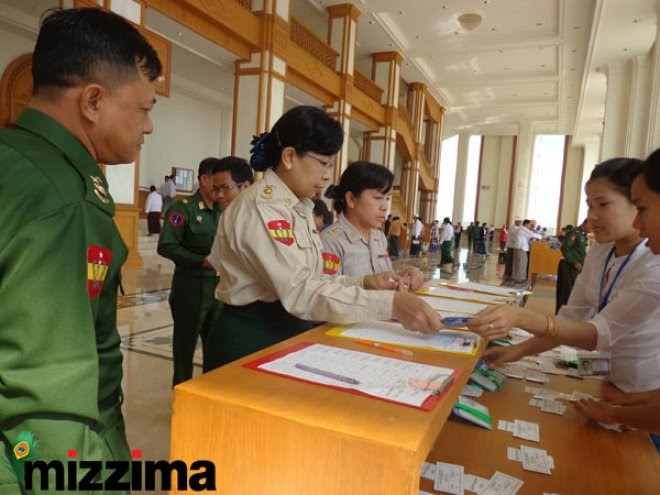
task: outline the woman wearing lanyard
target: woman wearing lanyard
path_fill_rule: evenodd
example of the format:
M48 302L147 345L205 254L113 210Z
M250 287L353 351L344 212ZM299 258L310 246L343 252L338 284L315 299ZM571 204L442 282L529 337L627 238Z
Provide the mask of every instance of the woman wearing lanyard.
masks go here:
M610 381L623 392L641 392L660 388L660 269L660 258L652 253L633 224L638 211L631 200L630 184L641 168L641 160L619 158L603 162L594 169L586 186L589 222L593 229L597 243L588 252L583 269L576 282L567 305L563 306L556 317L544 315L516 307L495 307L484 310L470 321L468 328L490 339L504 337L512 327L521 327L536 336L518 345L505 348L493 348L486 351L483 358L494 364L509 362L565 344L588 350L610 351L611 355L611 368Z
M350 276L360 276L392 271L392 264L387 253L387 240L380 227L384 222L390 200L394 176L385 166L367 162L354 162L343 172L338 186L329 186L325 195L334 200L334 208L338 215L338 220L320 235L325 250L324 257L334 256L335 263L325 266L327 274L337 273ZM424 281L421 271L413 267L407 267L401 271L400 285L402 290L416 291L421 287Z
M420 299L410 293L387 290L364 290L368 288L396 288L396 274L386 274L357 277L329 277L322 272L329 261L322 258L323 248L314 223L312 198L323 190L331 176L335 158L342 145L343 135L340 124L318 108L301 106L290 110L279 119L271 130L253 141L251 164L256 171L264 171L263 177L234 200L221 217L216 239L220 247L220 281L215 295L225 306L208 338L204 367L207 371L295 335L316 325L315 321L330 321L339 323L388 319L395 316L408 329L431 333L442 327L439 315Z
M653 438L656 448L660 448L660 389L643 393L623 394L606 402L591 400L584 400L576 403L576 408L585 415L604 424L622 424L627 426L645 429L654 433ZM640 231L641 235L648 238L646 245L656 257L660 259L660 210L660 150L656 150L645 162L642 171L634 180L632 186L632 199L637 207L637 214L634 224Z

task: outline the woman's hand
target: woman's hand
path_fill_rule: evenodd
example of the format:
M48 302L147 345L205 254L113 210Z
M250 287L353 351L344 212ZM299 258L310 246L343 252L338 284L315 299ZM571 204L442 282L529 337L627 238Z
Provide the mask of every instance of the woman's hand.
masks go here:
M574 405L578 412L599 423L607 425L617 425L620 423L612 416L612 406L606 402L593 400L594 399L581 399L583 400L576 401Z
M468 321L468 329L490 340L506 337L512 328L518 326L517 321L523 309L516 306L500 305L495 305L487 308L481 311Z
M401 284L401 278L393 272L384 272L376 274L363 276L363 288L371 290L397 290Z
M494 346L487 349L483 354L482 358L489 366L498 367L510 362L517 361L526 355L523 349L518 345L511 346Z

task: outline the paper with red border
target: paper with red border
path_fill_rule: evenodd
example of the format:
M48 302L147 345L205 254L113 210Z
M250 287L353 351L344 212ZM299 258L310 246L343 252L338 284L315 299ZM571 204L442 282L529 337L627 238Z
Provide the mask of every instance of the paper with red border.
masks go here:
M458 370L453 370L451 383L438 395L431 395L419 406L369 394L362 391L351 388L338 385L332 385L302 378L261 368L259 366L279 359L290 354L300 351L315 344L311 342L300 342L250 362L243 364L243 367L270 374L279 376L298 381L325 387L353 394L394 403L400 405L428 411L432 410L437 404L443 400L462 373Z

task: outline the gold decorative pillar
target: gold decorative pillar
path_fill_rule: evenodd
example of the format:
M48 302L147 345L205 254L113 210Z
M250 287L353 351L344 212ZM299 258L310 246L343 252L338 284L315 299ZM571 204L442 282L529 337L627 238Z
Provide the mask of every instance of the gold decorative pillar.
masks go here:
M372 79L380 86L385 89L383 94L384 102L382 102L386 108L384 125L377 131L368 133L369 134L365 139L365 147L367 147L367 159L373 162L382 164L394 173L394 159L396 148L396 131L394 127L394 121L398 114L398 100L400 69L402 57L398 52L380 52L372 55Z
M334 102L332 106L328 108L328 113L339 121L343 129L345 138L337 159L337 164L334 170L334 183L338 183L340 177L348 164L348 151L351 115L351 105L348 100L353 86L353 75L357 26L360 11L353 4L339 4L328 7L329 16L328 27L328 44L340 54L339 63L339 72L342 78L341 93L340 98Z
M250 59L236 62L231 154L249 159L252 136L270 130L275 123L284 112L286 57L290 29L289 22L289 0L265 0L253 2L253 9L259 9L255 14L260 18L262 32L260 48L251 54Z

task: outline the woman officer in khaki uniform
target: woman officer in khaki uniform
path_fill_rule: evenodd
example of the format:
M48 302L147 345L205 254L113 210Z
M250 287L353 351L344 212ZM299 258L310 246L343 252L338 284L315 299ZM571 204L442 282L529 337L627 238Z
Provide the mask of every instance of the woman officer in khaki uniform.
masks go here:
M343 142L343 133L339 124L320 109L301 105L292 109L281 117L270 132L253 141L251 164L256 171L265 171L262 178L237 198L223 214L218 229L217 238L220 248L220 283L215 295L226 305L209 337L208 355L203 368L207 371L295 335L316 325L316 321L330 321L338 323L389 319L394 316L407 328L428 333L436 331L442 327L440 315L420 299L409 293L390 290L364 290L394 288L398 284L387 281L398 276L389 273L360 277L329 277L323 273L324 262L322 245L314 223L312 198L322 191L330 178L335 158Z
M343 172L338 186L329 186L326 192L327 197L334 199L334 208L338 215L338 221L322 232L321 237L325 250L338 258L339 262L336 266L336 273L351 276L375 274L392 270L392 264L387 251L387 240L384 233L380 228L384 221L390 201L394 175L384 166L368 162L354 162ZM400 281L401 289L414 291L419 289L424 281L420 270L411 266L403 269L400 273Z

